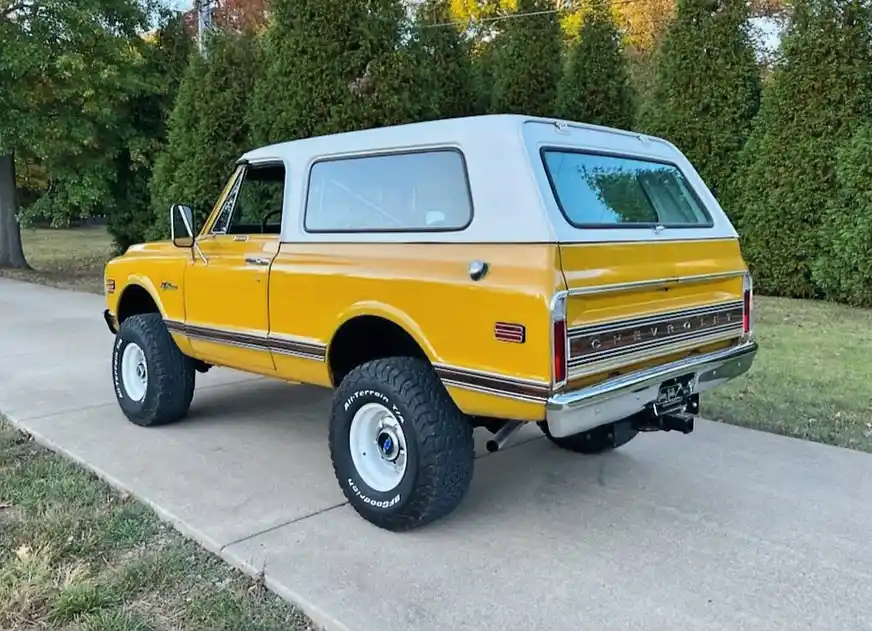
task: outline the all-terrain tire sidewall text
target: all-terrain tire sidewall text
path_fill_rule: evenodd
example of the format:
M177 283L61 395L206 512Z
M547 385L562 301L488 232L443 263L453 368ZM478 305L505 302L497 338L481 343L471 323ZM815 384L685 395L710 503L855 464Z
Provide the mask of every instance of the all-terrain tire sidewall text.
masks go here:
M446 516L458 506L468 491L474 467L474 448L471 425L450 397L428 362L408 357L395 357L371 361L356 368L347 375L336 391L332 409L329 442L332 462L337 481L350 504L362 517L382 528L394 531L410 530ZM402 479L391 491L381 493L367 485L356 469L351 453L350 429L355 412L368 403L379 403L394 415L402 428L407 450L407 461Z
M156 426L178 421L186 415L192 401L195 382L194 362L181 352L166 327L160 314L150 313L131 316L123 321L119 329L113 346L112 361L112 372L113 386L118 404L129 421L141 426ZM136 344L143 353L148 374L143 399L136 401L130 398L124 385L122 363L125 350L131 344Z
M119 332L116 336L113 351L112 372L113 370L113 385L116 397L120 406L125 413L137 416L141 414L148 397L148 388L146 388L146 396L139 401L135 401L128 396L123 380L122 371L122 359L126 348L133 342L119 330Z
M339 459L337 476L341 470L344 478L339 478L339 482L347 486L346 491L354 496L357 502L374 511L389 512L393 509L401 509L404 499L408 499L417 479L417 450L414 445L414 428L407 422L404 413L393 399L383 392L377 389L362 387L350 392L336 403L341 407L342 420L338 422L336 441L337 455ZM392 490L384 492L373 489L364 482L353 463L349 435L351 422L358 410L368 403L377 403L382 405L392 413L400 424L406 437L407 445L407 460L405 472L399 484Z

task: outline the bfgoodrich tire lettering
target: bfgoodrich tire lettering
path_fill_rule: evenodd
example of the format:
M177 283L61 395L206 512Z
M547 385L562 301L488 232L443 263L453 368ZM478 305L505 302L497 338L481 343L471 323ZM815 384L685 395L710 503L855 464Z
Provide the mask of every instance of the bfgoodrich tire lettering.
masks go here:
M352 370L338 387L333 403L329 436L329 446L335 474L345 496L354 509L364 518L379 527L393 531L410 530L446 516L460 504L468 491L474 467L474 449L472 427L454 403L427 362L412 358L387 358L366 363ZM405 471L399 483L388 492L380 492L368 486L355 467L351 454L350 429L356 412L368 403L377 403L385 407L401 424L407 450Z
M119 328L113 349L112 367L114 389L118 403L127 418L135 424L142 426L156 426L178 421L186 415L192 401L195 382L195 370L193 360L183 354L175 343L165 325L160 314L141 314L126 318ZM142 349L147 369L147 379L144 396L139 400L131 399L125 387L122 360L126 349L131 343Z

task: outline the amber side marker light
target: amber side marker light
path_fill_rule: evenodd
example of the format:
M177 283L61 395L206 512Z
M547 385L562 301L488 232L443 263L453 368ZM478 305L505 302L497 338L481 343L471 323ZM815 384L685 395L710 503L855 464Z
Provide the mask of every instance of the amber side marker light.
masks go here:
M496 339L501 341L525 344L526 338L526 333L524 325L514 323L500 322L496 322L494 328L494 334Z

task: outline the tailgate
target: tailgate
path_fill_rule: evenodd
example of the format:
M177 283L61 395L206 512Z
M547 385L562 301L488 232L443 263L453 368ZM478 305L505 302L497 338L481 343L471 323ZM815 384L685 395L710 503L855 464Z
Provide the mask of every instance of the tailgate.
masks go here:
M581 385L602 374L613 375L682 357L695 352L705 352L729 345L743 335L745 267L736 239L679 241L562 244L559 250L568 293L566 311L568 381L573 385Z

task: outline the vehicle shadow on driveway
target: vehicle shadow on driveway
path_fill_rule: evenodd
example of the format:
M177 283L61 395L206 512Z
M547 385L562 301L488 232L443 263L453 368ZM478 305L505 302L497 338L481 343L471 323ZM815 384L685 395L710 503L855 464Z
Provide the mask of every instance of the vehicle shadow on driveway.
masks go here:
M275 379L261 378L236 384L197 391L184 424L203 423L209 424L242 421L251 417L265 418L307 424L317 422L323 424L326 436L327 421L329 417L331 401L331 391L325 388L289 383Z

